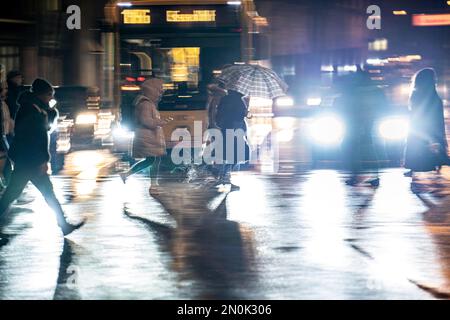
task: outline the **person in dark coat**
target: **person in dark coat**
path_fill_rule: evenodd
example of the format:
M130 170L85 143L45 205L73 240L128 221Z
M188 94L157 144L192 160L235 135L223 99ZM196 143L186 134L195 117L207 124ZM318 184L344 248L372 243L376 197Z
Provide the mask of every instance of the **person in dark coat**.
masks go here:
M8 154L14 165L10 181L0 201L0 218L6 213L12 203L18 198L29 181L33 183L42 194L49 205L55 212L57 217L57 222L65 236L82 226L84 222L74 225L67 222L61 206L55 195L51 181L48 173L48 163L50 159L49 148L49 132L58 116L57 109L49 107L49 102L53 99L54 93L53 87L46 81L42 79L36 79L33 83L30 91L21 94L18 101L20 106L16 114L15 131L15 137L10 147Z
M344 77L339 86L341 96L335 100L335 107L343 117L346 124L346 133L341 147L342 149L343 163L350 169L351 175L350 179L346 180L346 184L353 186L363 183L367 183L374 187L378 186L380 181L378 174L378 155L373 138L373 134L375 126L387 108L387 100L384 94L372 81L367 73L361 70L352 75ZM362 176L363 170L363 160L370 160L374 165L370 168L375 172L372 178L366 179Z
M405 156L405 167L411 170L404 175L412 177L414 172L424 172L433 171L448 163L447 149L448 147L446 138L444 118L443 103L436 90L436 75L434 70L429 67L418 72L414 77L413 88L410 99L410 130L406 145Z
M225 184L231 184L232 189L236 190L240 188L230 182L230 173L233 167L241 162L246 162L249 151L246 139L247 125L245 120L248 113L248 103L246 98L240 93L232 90L228 90L228 94L222 98L218 106L215 118L215 122L222 132L223 140L223 161L222 170L220 176L220 181ZM227 154L227 144L231 145L230 141L227 142L227 131L230 130L237 132L234 138L234 159L228 159ZM240 146L245 146L243 151Z
M17 101L20 94L24 91L23 84L23 77L22 73L16 70L14 70L7 73L8 94L6 102L9 108L11 117L14 120L19 106Z

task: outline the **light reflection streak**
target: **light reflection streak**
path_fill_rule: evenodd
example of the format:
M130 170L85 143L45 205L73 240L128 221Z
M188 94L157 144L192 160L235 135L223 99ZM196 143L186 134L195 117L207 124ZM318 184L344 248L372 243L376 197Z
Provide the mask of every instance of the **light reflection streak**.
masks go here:
M304 184L301 191L302 196L301 203L301 219L308 235L305 245L304 258L314 262L338 268L342 267L350 262L347 258L348 254L348 250L343 241L347 236L346 225L346 219L349 211L346 202L346 190L336 171L326 170L322 170L312 173Z

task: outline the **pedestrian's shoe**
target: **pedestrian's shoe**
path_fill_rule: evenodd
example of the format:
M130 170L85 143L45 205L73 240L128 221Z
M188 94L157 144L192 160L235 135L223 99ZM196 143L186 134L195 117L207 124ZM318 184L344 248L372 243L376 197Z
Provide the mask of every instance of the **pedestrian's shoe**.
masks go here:
M126 184L126 181L128 177L126 173L120 173L119 175L123 183Z
M231 192L236 191L240 191L240 186L234 185L236 184L231 183L231 187L230 190Z
M358 179L354 178L352 178L345 181L345 183L346 185L351 186L355 186L359 183Z
M380 184L380 179L378 178L373 178L375 179L368 180L367 183L368 183L373 187L378 187Z
M77 224L71 224L66 222L61 226L60 227L62 231L64 236L66 236L79 229L84 225L86 221L84 219L83 221Z
M407 177L412 177L413 175L413 171L411 170L409 171L404 173L404 176Z
M30 203L34 201L34 198L28 197L25 195L23 195L19 197L14 203L16 205L25 205Z
M0 235L0 247L8 244L9 241L8 238L1 234Z

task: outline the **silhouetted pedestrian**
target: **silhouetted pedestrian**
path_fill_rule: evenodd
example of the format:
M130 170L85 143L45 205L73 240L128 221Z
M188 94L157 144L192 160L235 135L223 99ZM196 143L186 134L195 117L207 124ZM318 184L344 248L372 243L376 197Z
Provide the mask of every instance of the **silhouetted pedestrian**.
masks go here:
M362 182L367 183L375 187L379 185L378 168L378 156L373 137L375 125L383 114L387 107L387 100L382 91L373 84L369 76L365 71L359 70L358 72L343 79L340 85L341 96L335 100L335 108L340 111L346 124L346 131L342 146L342 153L344 163L351 172L351 178L345 181L347 185L356 185ZM375 172L375 176L365 181L362 178L364 160L369 160L373 165L371 169Z
M7 73L8 94L6 102L9 108L11 117L13 119L15 119L16 114L19 107L18 100L20 94L25 90L23 86L23 80L24 82L23 76L21 72L16 70L14 70Z
M131 169L120 175L124 183L128 177L145 169L150 167L151 179L151 184L150 193L154 193L158 192L159 180L159 168L162 156L166 154L165 136L162 128L168 121L162 120L158 111L157 106L163 94L163 81L157 78L153 78L145 81L141 86L141 93L136 99L134 103L135 107L134 121L135 125L135 135L133 143L133 157L136 159L143 159L130 168Z
M42 194L49 205L55 212L58 224L65 236L82 226L84 222L74 225L67 222L61 206L55 195L51 181L48 173L48 163L50 159L49 149L49 132L57 118L58 114L57 109L49 107L49 102L53 99L54 91L51 85L46 81L42 79L36 79L33 83L30 91L22 93L18 101L20 106L17 112L15 126L15 137L8 153L14 164L14 168L7 188L0 201L0 216L4 215L14 200L18 198L29 181L33 183Z
M231 184L232 189L238 190L240 188L230 182L230 174L234 166L247 160L249 154L249 150L246 139L247 127L246 120L245 120L248 113L248 100L240 93L233 90L228 90L228 94L222 98L217 108L216 119L216 124L221 130L223 138L223 161L222 170L220 176L220 181L225 184ZM233 141L230 141L230 137L227 133L227 131L233 131L237 134L234 135ZM233 151L234 158L230 159L226 155L231 153ZM227 149L233 145L234 150ZM245 148L242 150L242 146Z
M412 93L410 99L410 130L407 142L405 154L405 167L411 170L405 176L413 176L413 172L423 172L432 171L440 168L440 166L448 164L447 149L447 144L444 119L443 103L436 90L436 73L432 68L427 68L419 71L414 77Z

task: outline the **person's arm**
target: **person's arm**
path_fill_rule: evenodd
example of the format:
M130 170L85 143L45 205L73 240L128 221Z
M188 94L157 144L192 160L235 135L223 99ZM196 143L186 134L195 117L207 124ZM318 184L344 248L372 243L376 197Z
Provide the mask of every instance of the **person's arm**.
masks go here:
M136 116L139 123L143 126L149 129L153 130L163 126L167 123L161 119L157 119L153 117L152 109L153 107L149 101L143 101L136 106Z
M48 118L48 125L49 125L48 129L50 134L54 132L57 128L57 121L59 117L59 113L58 109L54 108L51 108L47 110Z

